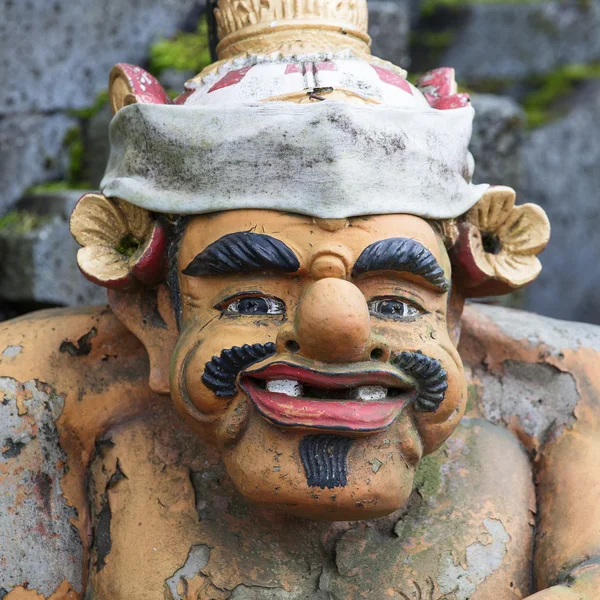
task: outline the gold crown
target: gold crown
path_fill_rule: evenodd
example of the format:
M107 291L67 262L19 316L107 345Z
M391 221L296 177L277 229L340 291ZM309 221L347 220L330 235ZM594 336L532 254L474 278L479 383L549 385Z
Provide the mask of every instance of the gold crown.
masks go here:
M216 50L220 59L226 59L240 54L281 52L285 53L330 52L347 48L362 54L369 53L370 39L367 33L368 15L366 0L220 0L215 14L220 42Z

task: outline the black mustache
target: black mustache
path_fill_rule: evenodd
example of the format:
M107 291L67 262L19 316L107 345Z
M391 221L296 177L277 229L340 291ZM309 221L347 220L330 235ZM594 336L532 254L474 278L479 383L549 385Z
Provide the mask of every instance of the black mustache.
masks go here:
M276 345L270 342L263 345L258 343L251 345L246 344L241 347L234 346L230 349L223 350L219 356L213 356L212 360L207 363L202 378L203 383L219 397L232 397L237 393L236 380L238 374L252 364L276 354Z
M236 380L238 374L249 366L276 353L276 345L270 342L265 344L246 345L223 350L219 356L213 356L212 360L207 363L202 378L203 383L219 397L232 397L237 393ZM391 362L396 367L415 379L417 383L417 396L413 402L416 409L425 412L435 412L443 402L448 385L446 373L438 360L425 355L419 351L414 353L404 351L393 356Z
M418 351L414 353L410 352L402 352L393 356L391 363L398 368L415 379L417 383L417 396L413 402L416 409L425 412L435 412L443 402L448 385L447 375L440 362Z
M347 483L347 455L354 440L351 438L327 434L307 435L301 439L299 447L300 455L306 474L308 487L331 488L345 487Z

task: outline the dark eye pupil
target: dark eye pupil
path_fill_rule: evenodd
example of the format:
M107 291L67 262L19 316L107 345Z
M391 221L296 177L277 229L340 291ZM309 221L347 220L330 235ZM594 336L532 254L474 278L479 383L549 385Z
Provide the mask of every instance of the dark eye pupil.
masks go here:
M268 314L268 306L266 301L262 298L242 298L239 302L238 310L240 314Z
M386 315L404 315L404 303L397 301L390 300L386 300L381 302L379 309L379 313Z

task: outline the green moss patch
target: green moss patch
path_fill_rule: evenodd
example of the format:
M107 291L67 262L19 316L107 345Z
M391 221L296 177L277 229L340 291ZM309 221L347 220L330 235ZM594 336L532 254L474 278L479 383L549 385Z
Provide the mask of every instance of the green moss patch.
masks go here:
M20 235L27 233L36 229L45 223L49 221L49 217L44 217L32 212L23 210L14 210L0 217L0 232L8 232Z
M96 98L96 99L92 105L86 108L70 111L72 115L82 119L90 119L97 115L108 103L109 98L107 89L100 91Z
M600 78L600 64L575 64L566 66L533 81L534 90L525 97L523 105L528 118L528 127L533 128L542 126L564 115L566 110L557 106L559 102L575 91L578 86L587 81Z
M441 7L456 7L458 8L476 4L508 4L512 5L521 4L532 4L544 2L546 0L424 0L421 11L423 15L428 16Z
M180 71L193 71L197 73L203 70L211 61L208 39L208 27L205 15L199 21L197 31L192 33L179 32L172 40L162 39L153 45L150 52L150 69L153 74L158 75L166 69L174 69Z
M117 252L127 257L131 257L138 250L140 246L140 242L131 234L127 234L124 238L122 238L119 244L116 248Z
M421 461L415 473L414 480L414 489L417 489L425 497L429 497L435 495L441 486L442 482L440 470L442 460L436 454L424 457Z

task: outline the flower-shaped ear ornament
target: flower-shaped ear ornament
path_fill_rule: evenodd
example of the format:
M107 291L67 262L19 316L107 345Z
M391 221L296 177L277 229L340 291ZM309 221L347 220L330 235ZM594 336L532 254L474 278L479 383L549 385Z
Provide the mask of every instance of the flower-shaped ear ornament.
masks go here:
M109 199L100 194L88 193L81 198L73 211L70 222L71 233L82 247L77 253L77 263L84 276L92 282L104 287L124 291L136 290L140 285L151 286L156 285L162 281L165 275L167 238L164 226L153 218L150 212L118 199Z
M533 281L540 274L542 266L537 256L546 246L550 237L550 223L543 209L533 203L515 207L516 194L513 189L503 186L496 186L490 188L458 225L458 238L450 253L456 278L462 285L466 297L478 297L505 294L522 287Z

